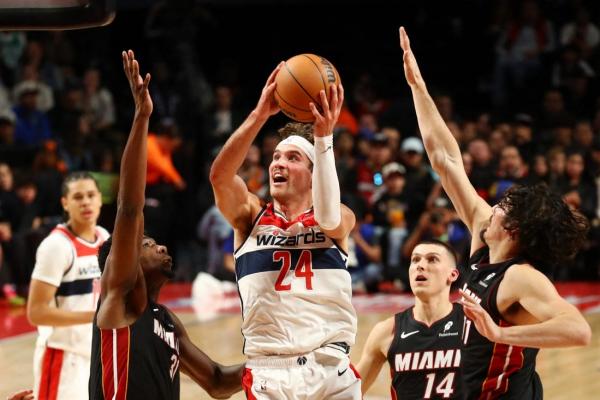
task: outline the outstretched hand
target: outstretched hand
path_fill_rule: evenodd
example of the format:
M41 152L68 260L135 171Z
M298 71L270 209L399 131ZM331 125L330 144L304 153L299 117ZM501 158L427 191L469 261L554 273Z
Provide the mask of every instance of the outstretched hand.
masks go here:
M403 50L403 59L405 75L407 82L413 89L418 88L424 87L425 83L421 75L417 62L413 53L410 46L410 40L403 26L399 28L400 41L400 45Z
M342 84L331 86L331 104L324 89L319 92L323 114L321 114L313 102L309 103L310 108L315 119L313 126L313 132L315 137L322 137L331 135L339 117L343 105L344 97L344 91Z
M276 86L275 77L276 79L277 74L283 66L285 62L280 62L276 68L272 72L268 78L262 90L259 100L255 109L260 117L267 118L279 112L280 109L276 102L274 98L274 94Z
M151 78L149 73L146 74L144 80L140 75L138 62L135 58L133 50L122 51L123 67L130 86L131 91L135 101L136 113L146 116L149 116L153 110L153 103L148 88L149 83Z
M458 290L462 297L460 301L463 306L464 312L467 318L473 321L478 332L492 342L501 342L502 328L495 323L487 311L470 296L462 290Z

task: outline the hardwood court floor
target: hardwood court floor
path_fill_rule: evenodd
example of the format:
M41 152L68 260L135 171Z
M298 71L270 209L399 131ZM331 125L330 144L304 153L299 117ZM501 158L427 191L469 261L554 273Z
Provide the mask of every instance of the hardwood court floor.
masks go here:
M579 349L562 349L542 350L538 357L538 369L544 385L545 399L555 400L596 399L600 390L600 312L586 315L587 320L592 324L594 332L593 340L590 347ZM240 315L228 315L209 322L198 323L194 314L186 312L178 314L187 327L192 340L210 356L216 360L225 364L242 362L241 348ZM0 398L5 398L7 394L20 388L30 387L32 379L31 369L32 353L35 340L35 333L30 333L0 341ZM356 363L369 330L376 322L386 318L389 314L378 313L359 316L359 326L357 344L352 350L351 359ZM181 400L194 400L211 399L208 395L187 377L181 374ZM366 398L374 400L389 398L389 371L385 366L376 382ZM231 399L245 399L241 393Z
M582 310L594 330L591 346L584 348L556 349L541 350L538 356L537 369L541 376L544 387L545 400L586 400L597 399L600 392L600 282L587 284L557 284L559 293ZM200 323L191 305L191 289L189 284L183 286L175 284L163 288L160 302L175 310L185 325L192 340L212 358L223 364L233 364L243 362L245 357L241 354L242 340L240 329L239 301L235 289L221 302L222 306L217 310L218 318ZM26 320L23 308L11 309L0 301L0 400L16 390L32 387L32 359L36 334ZM377 322L412 304L414 300L411 295L380 295L376 296L355 296L353 302L359 316L357 342L351 353L351 359L356 364L360 357L362 348L370 330ZM389 399L389 369L385 366L365 399L370 400ZM211 398L186 376L181 374L181 400L201 400ZM246 398L239 392L232 399L240 400Z

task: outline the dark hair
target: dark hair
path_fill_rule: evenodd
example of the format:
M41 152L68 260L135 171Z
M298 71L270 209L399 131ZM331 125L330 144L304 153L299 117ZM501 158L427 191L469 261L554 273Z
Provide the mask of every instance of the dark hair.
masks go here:
M311 143L314 143L313 125L304 123L290 122L283 127L277 130L282 140L290 136L295 135L303 137Z
M99 186L97 181L89 172L85 171L77 171L69 174L65 177L62 183L61 189L61 193L63 197L67 196L69 189L68 185L72 182L80 180L88 180L86 179L92 180L95 184L96 187L99 191Z
M504 195L498 205L503 209L506 214L502 226L510 233L518 238L519 254L535 266L546 265L555 265L573 258L584 243L589 229L589 222L584 216L569 208L559 195L551 190L546 184L542 183L532 186L512 186Z
M418 242L417 245L426 244L437 245L443 247L444 247L451 257L456 267L457 267L457 262L458 258L456 252L449 244L439 240L435 239L427 239Z
M101 273L103 273L105 266L106 260L110 252L112 245L112 234L100 247L98 253L98 262Z

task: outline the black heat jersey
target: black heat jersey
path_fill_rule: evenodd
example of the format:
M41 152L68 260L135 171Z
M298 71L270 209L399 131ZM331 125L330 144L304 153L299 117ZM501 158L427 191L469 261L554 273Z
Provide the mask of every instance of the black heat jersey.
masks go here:
M179 341L175 334L173 321L164 307L149 300L146 309L135 323L126 327L115 329L99 329L94 319L89 389L89 400L154 400L178 400L180 396L179 357Z
M464 313L461 305L453 304L452 312L442 319L429 326L415 320L412 307L395 315L394 337L390 346L387 357L390 366L392 378L391 394L393 399L464 399L461 365L461 334L463 329Z
M478 333L473 323L469 320L465 320L463 336L463 363L465 387L468 399L506 399L525 400L542 398L542 388L540 379L535 370L535 360L539 349L500 344L491 342ZM510 326L500 315L497 306L497 291L506 271L512 266L524 262L519 258L515 258L499 263L489 264L489 248L486 246L476 251L471 257L467 266L461 270L462 288L484 308L499 326Z

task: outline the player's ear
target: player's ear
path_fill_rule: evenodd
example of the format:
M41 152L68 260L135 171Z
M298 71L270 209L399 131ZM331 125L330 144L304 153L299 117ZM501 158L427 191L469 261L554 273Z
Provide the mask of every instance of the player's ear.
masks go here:
M450 283L456 282L458 280L460 273L457 268L453 268L450 274L450 275L449 279Z

